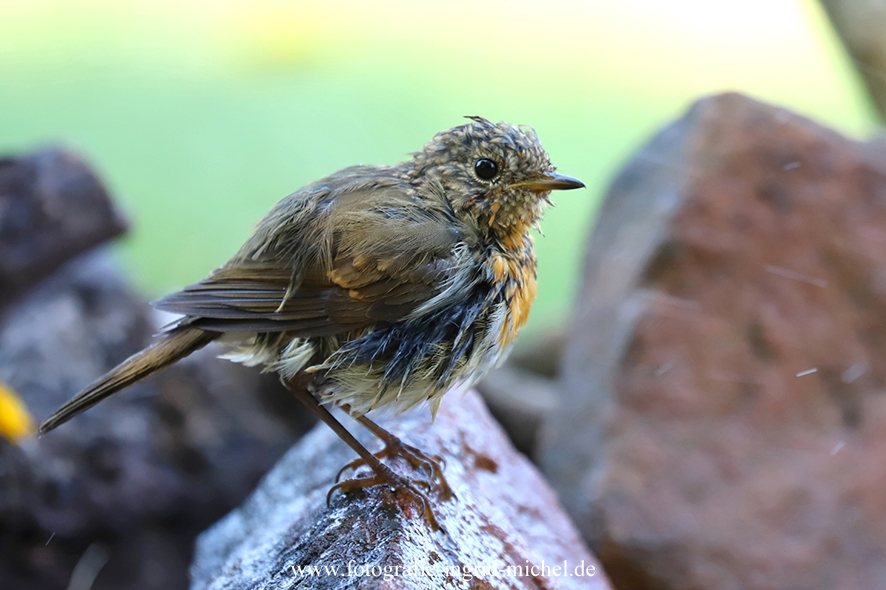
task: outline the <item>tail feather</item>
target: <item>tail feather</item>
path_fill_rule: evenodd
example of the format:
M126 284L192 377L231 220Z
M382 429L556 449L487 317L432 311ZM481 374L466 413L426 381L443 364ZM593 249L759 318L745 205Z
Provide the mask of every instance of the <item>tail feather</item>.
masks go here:
M130 357L93 383L66 403L39 426L38 433L42 435L52 430L111 395L172 364L206 345L221 334L213 332L208 332L192 327L182 327L163 334L158 342Z

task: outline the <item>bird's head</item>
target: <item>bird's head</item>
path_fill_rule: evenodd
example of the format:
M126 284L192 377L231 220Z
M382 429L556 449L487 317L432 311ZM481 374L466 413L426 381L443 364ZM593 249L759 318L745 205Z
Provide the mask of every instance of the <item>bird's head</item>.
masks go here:
M472 122L439 133L418 152L413 155L412 174L415 182L424 183L429 190L442 190L458 214L472 216L481 227L487 227L502 239L525 233L539 222L551 190L565 190L585 187L582 181L557 173L534 130L528 127L511 125L503 122L494 124L480 117L468 117Z

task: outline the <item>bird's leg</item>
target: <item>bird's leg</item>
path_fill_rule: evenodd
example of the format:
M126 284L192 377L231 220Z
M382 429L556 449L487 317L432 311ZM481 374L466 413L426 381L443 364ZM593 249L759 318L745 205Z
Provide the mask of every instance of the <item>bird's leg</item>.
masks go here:
M427 470L430 481L438 479L440 483L440 489L445 500L451 498L453 494L443 474L443 458L436 455L429 455L417 448L404 442L398 437L365 416L353 418L384 443L384 448L372 455L378 459L389 457L401 457L414 467ZM344 466L336 476L336 482L345 471L367 464L361 456ZM347 412L350 408L346 405L341 405L342 409Z
M363 446L310 392L304 385L293 380L286 385L296 398L301 402L329 427L360 456L363 463L371 468L375 474L373 477L346 480L335 484L329 491L327 495L327 504L329 503L334 492L339 490L346 494L352 491L382 484L403 491L412 496L418 501L427 520L435 530L442 530L431 508L429 500L423 492L419 490L413 482L397 474Z

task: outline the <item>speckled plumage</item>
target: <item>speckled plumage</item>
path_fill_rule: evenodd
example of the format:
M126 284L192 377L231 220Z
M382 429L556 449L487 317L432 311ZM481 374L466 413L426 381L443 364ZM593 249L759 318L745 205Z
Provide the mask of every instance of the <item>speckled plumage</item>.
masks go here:
M325 403L346 404L354 417L380 407L396 413L427 401L435 412L444 393L456 384L470 384L503 359L525 321L536 292L536 262L529 230L539 221L551 190L582 187L581 182L557 174L532 129L472 117L470 123L439 133L409 160L394 166L352 166L308 185L279 202L257 225L252 236L230 261L200 282L160 300L155 306L185 316L161 334L157 344L129 359L65 405L40 428L44 433L114 392L175 361L214 340L229 347L227 358L279 372L284 381L309 375L311 391ZM492 161L498 171L494 178L480 178L480 160Z

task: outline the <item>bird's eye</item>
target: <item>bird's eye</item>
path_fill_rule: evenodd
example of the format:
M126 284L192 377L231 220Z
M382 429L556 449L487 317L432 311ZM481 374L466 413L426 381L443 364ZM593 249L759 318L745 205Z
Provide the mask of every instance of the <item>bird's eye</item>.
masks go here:
M493 180L499 173L499 167L497 163L492 160L485 158L481 158L476 161L474 166L477 177L483 180Z

